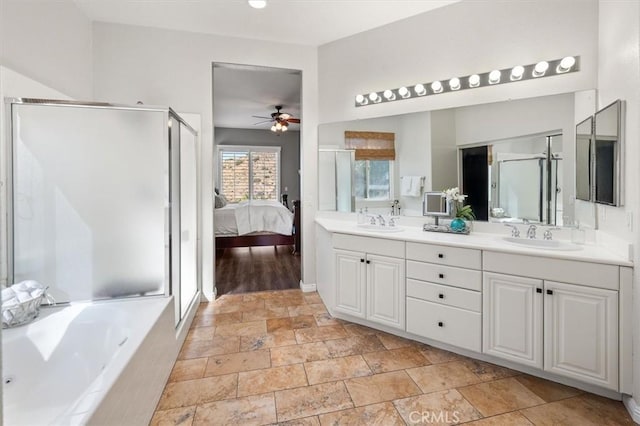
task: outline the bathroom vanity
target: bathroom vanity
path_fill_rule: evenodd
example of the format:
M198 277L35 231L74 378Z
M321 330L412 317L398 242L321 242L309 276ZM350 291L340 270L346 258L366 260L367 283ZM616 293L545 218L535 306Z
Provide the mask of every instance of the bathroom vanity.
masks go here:
M360 228L350 221L317 217L317 290L333 316L411 339L618 399L622 393L631 394L631 306L632 264L625 258L596 245L586 245L577 250L549 250L507 243L503 235L473 233L469 236L423 232L420 228L406 226L401 232L385 233Z

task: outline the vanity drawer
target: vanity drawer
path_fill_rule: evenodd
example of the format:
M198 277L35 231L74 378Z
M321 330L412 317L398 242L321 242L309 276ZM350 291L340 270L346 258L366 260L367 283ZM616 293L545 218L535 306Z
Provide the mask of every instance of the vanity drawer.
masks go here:
M398 258L404 258L405 252L405 242L403 241L385 239L359 236L335 233L332 240L333 247L336 248L362 252Z
M477 291L481 291L482 287L482 275L481 271L441 265L407 260L407 277L439 284L449 285Z
M462 248L437 245L407 242L406 247L406 255L407 259L435 263L443 265L455 266L480 270L482 265L482 258L480 250Z
M619 284L620 268L615 265L602 264L587 262L534 256L530 256L484 251L484 270L487 271L568 283L588 286L613 290L619 290Z
M479 352L481 351L481 314L453 307L433 303L413 298L407 298L406 314L407 318L407 331L417 335L459 347Z
M407 279L407 285L406 292L407 296L445 305L452 306L476 312L481 312L482 296L480 292L473 291L421 281L411 279Z

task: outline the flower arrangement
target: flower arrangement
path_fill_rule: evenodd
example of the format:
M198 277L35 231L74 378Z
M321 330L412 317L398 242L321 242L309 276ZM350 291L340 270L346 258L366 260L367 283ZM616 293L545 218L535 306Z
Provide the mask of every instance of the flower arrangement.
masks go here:
M458 187L457 187L447 189L442 192L442 197L446 198L447 202L451 202L455 210L454 214L455 218L463 219L468 220L475 220L475 216L470 205L464 205L464 201L467 197L467 195L461 194Z

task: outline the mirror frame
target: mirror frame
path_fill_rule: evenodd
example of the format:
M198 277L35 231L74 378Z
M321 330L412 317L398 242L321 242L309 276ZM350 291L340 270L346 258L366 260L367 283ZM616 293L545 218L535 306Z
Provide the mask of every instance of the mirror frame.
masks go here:
M451 206L449 202L441 195L444 194L440 191L429 191L424 193L423 198L423 216L451 217ZM433 211L429 211L427 206L428 204L427 199L431 197L437 197L441 200L440 204L445 210Z

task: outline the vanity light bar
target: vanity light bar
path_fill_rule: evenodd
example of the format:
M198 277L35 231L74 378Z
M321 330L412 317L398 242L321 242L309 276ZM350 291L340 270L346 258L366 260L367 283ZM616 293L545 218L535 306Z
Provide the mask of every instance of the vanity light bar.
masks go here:
M439 94L468 89L491 86L547 77L580 71L580 56L569 56L564 58L548 61L541 61L535 64L523 65L517 65L511 68L498 69L483 73L424 83L419 83L412 86L405 86L395 89L387 89L382 91L365 94L358 94L355 98L355 106L360 107L370 105Z

